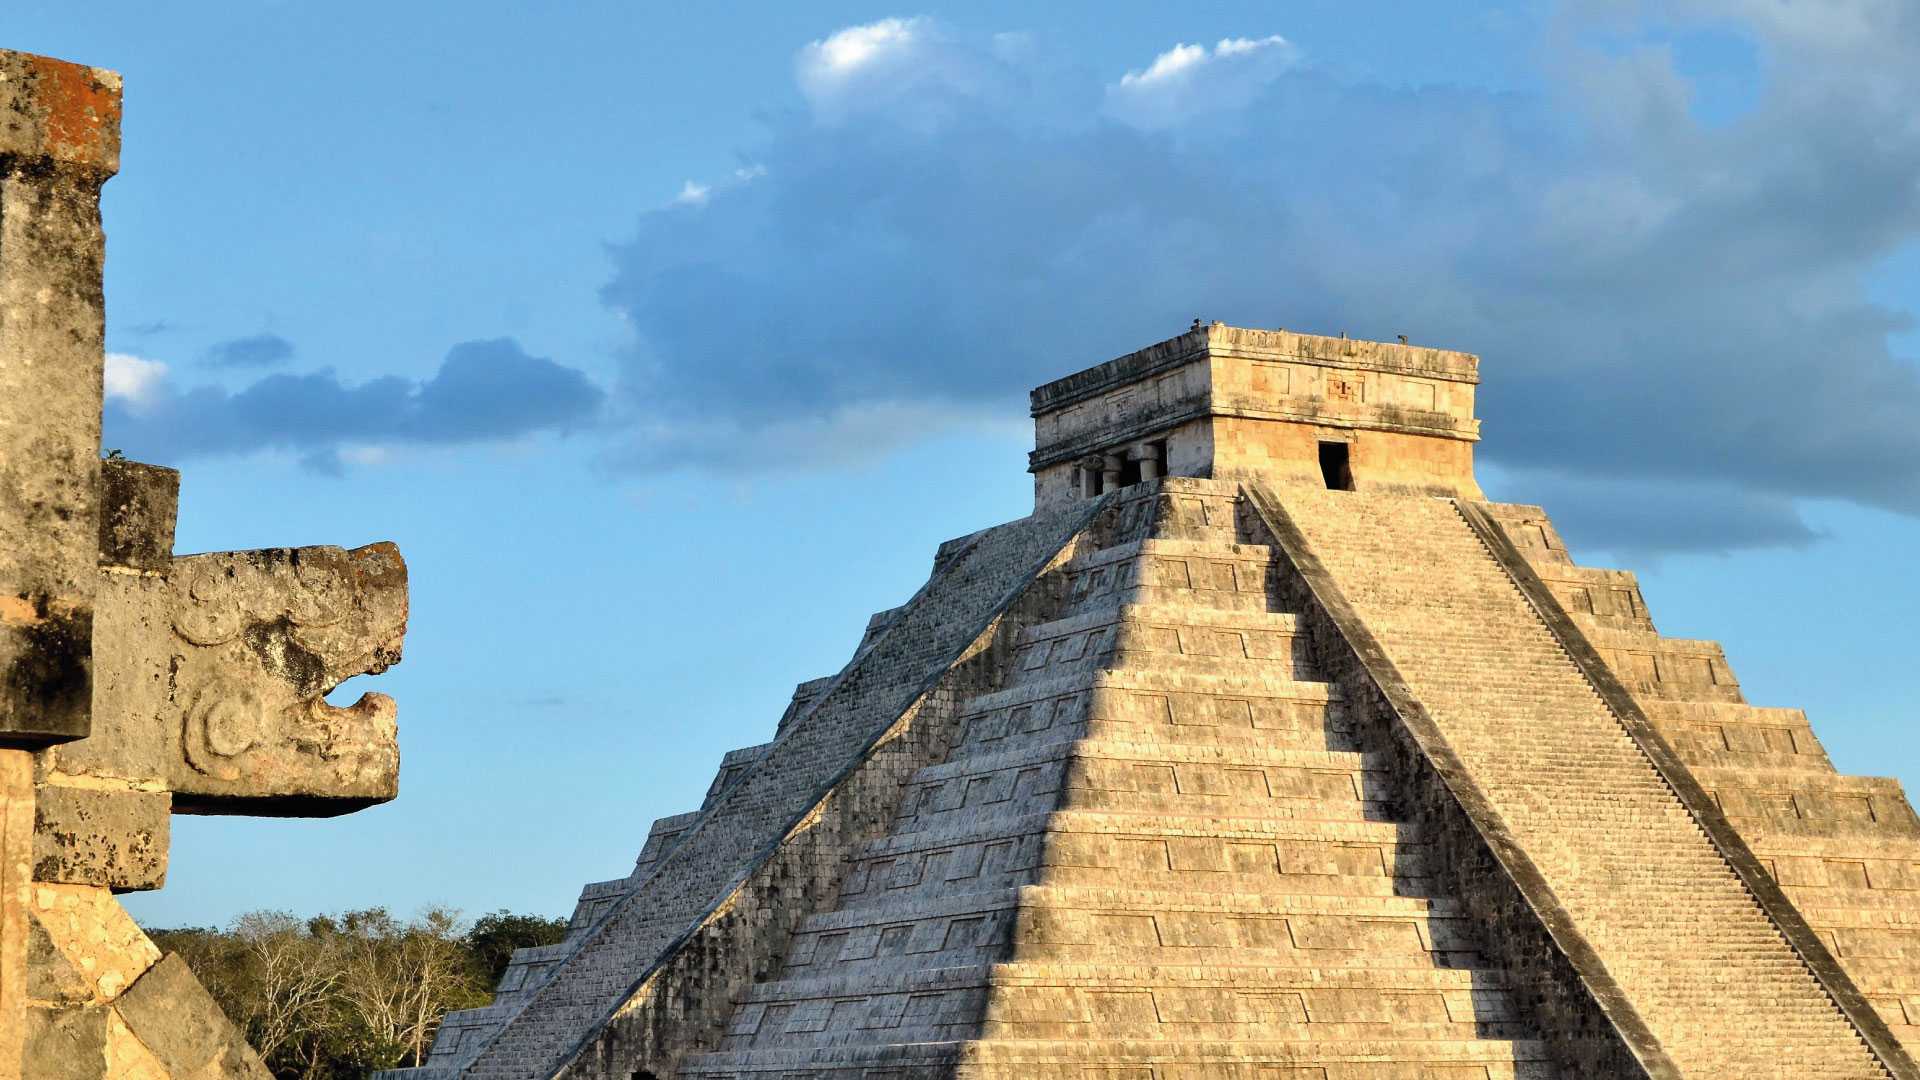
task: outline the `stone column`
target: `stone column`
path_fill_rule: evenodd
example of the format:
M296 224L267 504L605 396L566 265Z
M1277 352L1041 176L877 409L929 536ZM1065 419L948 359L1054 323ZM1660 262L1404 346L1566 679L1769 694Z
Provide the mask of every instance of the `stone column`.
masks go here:
M1151 443L1140 447L1139 456L1141 477L1143 481L1152 481L1158 479L1163 475L1162 463L1159 448Z
M1104 454L1102 461L1102 492L1117 490L1121 485L1124 458L1118 453Z
M120 80L114 73L21 53L0 52L0 1079L21 1074L33 811L33 751L90 733L92 612L99 539L97 495L104 336L102 277L105 247L99 209L100 186L118 169Z

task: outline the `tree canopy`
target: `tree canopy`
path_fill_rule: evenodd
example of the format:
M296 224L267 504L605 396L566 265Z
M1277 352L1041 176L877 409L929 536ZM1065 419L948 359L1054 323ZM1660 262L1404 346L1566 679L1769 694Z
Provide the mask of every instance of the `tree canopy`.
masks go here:
M566 920L499 910L468 923L454 910L435 906L405 920L379 907L302 918L283 911L258 911L241 915L225 928L188 928L151 931L161 949L180 953L281 1080L362 1080L374 1070L412 1066L423 1061L442 1017L449 1011L486 1005L514 949L557 943L565 935Z

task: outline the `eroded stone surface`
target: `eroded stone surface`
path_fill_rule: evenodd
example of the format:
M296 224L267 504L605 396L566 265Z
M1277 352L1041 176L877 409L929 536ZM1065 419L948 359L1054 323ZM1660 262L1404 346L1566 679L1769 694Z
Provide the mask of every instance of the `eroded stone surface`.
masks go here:
M101 460L99 565L166 574L171 568L180 479L176 470L118 458Z
M109 891L98 887L36 883L33 889L32 912L39 937L60 963L54 965L79 980L80 999L104 1003L114 999L160 959L160 953ZM64 974L59 985L71 989Z
M170 796L164 791L101 789L50 784L38 788L34 841L34 876L36 881L103 885L118 891L154 889L164 885L170 829Z
M354 675L380 673L399 660L407 616L406 567L393 544L378 544L349 551L330 546L197 555L176 560L172 575L172 631L176 648L168 678L181 741L167 778L182 812L289 813L307 816L342 813L394 797L398 780L396 712L392 698L371 692L344 709L327 704L324 694Z
M113 73L20 53L0 53L0 744L31 748L86 735L90 691L89 660L98 515L97 484L103 369L104 310L100 280L104 254L98 194L117 163L119 80Z
M28 1064L28 1074L38 1080L91 1080L106 1075L106 1049L109 1008L95 1005L72 1005L37 1008L29 1011L25 1025L25 1059Z
M271 1076L180 957L171 953L158 962L115 1002L114 1010L130 1032L169 1076L213 1080L267 1080Z

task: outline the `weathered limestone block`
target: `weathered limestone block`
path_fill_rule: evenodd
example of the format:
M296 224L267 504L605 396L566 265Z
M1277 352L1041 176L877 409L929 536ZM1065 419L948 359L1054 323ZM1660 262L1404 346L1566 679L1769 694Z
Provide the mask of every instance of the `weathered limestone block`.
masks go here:
M114 1002L114 1012L170 1077L200 1080L266 1080L271 1076L178 954L166 955Z
M60 782L67 777L85 777L91 787L114 780L126 786L163 790L168 773L167 760L178 737L169 738L170 658L173 651L171 623L172 591L166 578L157 574L104 570L95 596L93 722L90 737L55 747L42 755L42 781Z
M109 891L98 887L41 883L33 886L32 911L38 945L49 968L55 972L44 984L50 992L31 995L39 1000L62 1002L112 1002L160 959L160 953Z
M118 891L157 889L164 884L170 829L170 800L168 792L47 785L37 791L34 842L34 881L102 885Z
M354 675L380 673L399 660L408 612L405 563L392 543L352 549L317 547L210 554L176 559L172 576L171 713L179 722L179 754L170 760L169 783L183 812L322 816L344 813L390 799L397 793L398 758L395 702L384 694L369 693L344 709L327 704L324 694Z
M178 470L117 458L110 458L100 461L99 530L99 565L167 574L171 570L180 481Z
M102 1006L79 1005L29 1010L25 1024L26 1060L33 1063L33 1076L38 1080L91 1080L106 1074L106 1056L108 1009Z

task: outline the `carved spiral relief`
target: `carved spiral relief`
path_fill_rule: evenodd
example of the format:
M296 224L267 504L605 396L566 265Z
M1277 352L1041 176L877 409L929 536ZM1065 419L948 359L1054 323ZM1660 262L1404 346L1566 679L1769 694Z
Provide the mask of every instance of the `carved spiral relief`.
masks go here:
M184 602L177 605L174 615L174 629L184 639L199 646L215 646L231 640L240 633L242 620L236 592L230 578L215 571L203 571L193 575L185 591Z
M270 721L256 691L244 684L222 679L202 690L186 713L183 747L187 760L196 770L219 779L232 780L240 777L241 769L235 760L267 738Z

